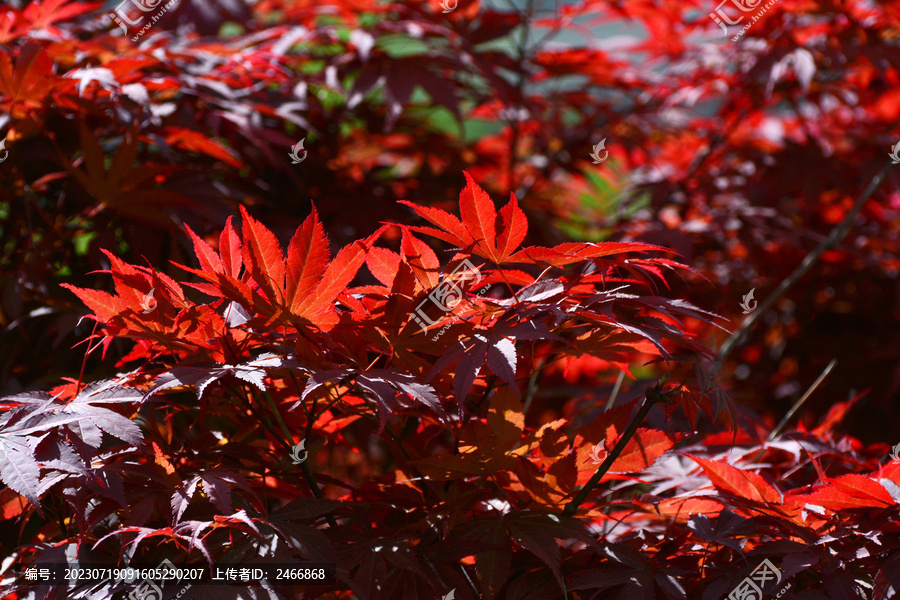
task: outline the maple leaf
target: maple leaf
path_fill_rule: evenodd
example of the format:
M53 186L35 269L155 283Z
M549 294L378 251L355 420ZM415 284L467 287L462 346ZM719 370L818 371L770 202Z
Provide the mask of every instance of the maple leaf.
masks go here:
M524 419L521 400L508 387L497 391L492 400L486 420L473 420L464 426L459 435L459 453L451 456L432 457L424 458L413 463L434 477L451 479L464 477L474 474L493 474L501 470L510 470L515 468L514 448L521 443L524 429ZM522 448L519 452L524 452L527 448Z
M293 308L302 306L314 291L325 271L329 258L328 241L321 223L314 217L316 213L314 208L312 215L306 219L291 240L288 249L286 267L286 273L285 304Z
M190 151L201 152L207 155L220 160L235 168L240 168L244 165L236 158L233 152L226 148L220 143L196 131L190 129L174 127L167 127L163 132L166 143Z
M41 481L39 462L35 458L39 446L47 437L63 428L73 438L73 442L94 450L100 446L101 431L118 438L127 443L138 446L142 443L143 437L139 428L133 421L112 410L95 405L115 403L140 403L143 394L140 390L124 387L119 380L108 380L87 385L72 401L64 402L46 392L30 392L4 397L0 402L10 406L0 420L0 479L38 507L41 489L46 489L46 482ZM81 472L84 468L74 457L62 437L52 437L56 442L55 454L58 459L48 459L44 466L48 468L59 468Z
M33 445L28 438L5 431L0 430L0 480L12 489L26 498L35 506L39 506L40 502L39 497L40 469L33 456Z
M199 277L210 283L206 284L189 283L185 284L211 296L230 299L242 306L253 306L255 297L250 287L241 277L243 266L243 249L241 240L232 223L232 217L229 217L219 239L219 254L186 224L185 229L191 238L201 269L196 269L177 263L173 263L178 267Z
M803 505L810 504L834 511L850 508L880 508L897 505L897 501L891 495L882 483L860 474L847 474L839 477L828 479L825 486L807 494L793 494L786 497L785 501Z
M6 52L0 53L0 94L8 98L0 101L0 106L14 118L19 119L27 117L28 113L43 106L52 90L57 86L60 79L53 72L53 62L43 48L33 41L22 46L14 65Z
M736 514L725 508L714 521L704 514L693 514L689 520L688 527L704 540L732 548L737 552L742 552L741 543L735 538L741 534L740 527L746 523L747 519Z
M106 325L102 335L104 351L115 334L154 342L144 347L148 355L151 348L163 352L172 352L175 347L182 348L195 345L209 348L208 342L221 319L207 306L196 306L188 302L180 285L165 274L144 267L129 265L105 249L101 249L111 263L111 269L99 272L112 274L116 295L104 291L77 287L65 283L60 285L74 293L93 313L89 318Z
M442 422L447 422L448 418L433 388L429 385L420 383L411 375L394 370L380 369L369 369L365 371L348 368L316 373L308 380L299 400L287 410L292 410L305 400L312 393L326 384L336 383L348 378L352 379L361 389L369 393L376 403L379 414L379 434L383 430L388 417L392 414L416 410L417 405L409 402L404 398L408 397L432 410Z
M315 208L292 238L285 256L275 235L258 221L242 206L242 240L227 225L220 244L220 256L216 257L213 249L189 229L202 270L180 265L176 265L202 278L211 285L193 286L207 293L227 298L264 317L269 327L287 321L313 325L323 330L330 330L338 321L335 311L335 303L366 259L367 252L386 227L381 227L368 238L346 246L329 262L328 244ZM237 278L241 263L257 289Z
M157 377L152 387L143 394L145 398L169 388L185 386L191 386L195 387L198 399L202 398L204 392L211 383L230 375L254 386L261 391L266 391L266 386L264 381L269 369L288 368L304 370L295 359L289 359L270 353L266 353L253 360L237 365L220 365L208 367L177 367Z
M609 469L609 473L628 473L642 471L652 465L660 457L675 445L664 432L645 428L639 428Z
M782 500L780 493L757 473L736 468L724 462L714 461L697 457L689 454L687 456L699 464L709 479L718 490L739 497L743 497L755 502L768 505L775 504L781 504Z
M94 213L110 210L141 223L149 224L160 229L174 229L169 209L173 207L189 207L198 205L175 191L159 187L154 183L170 169L163 166L137 162L138 136L135 129L129 130L123 137L110 162L101 145L100 141L86 125L81 125L81 142L83 170L66 161L64 166L68 172L81 186L98 200Z
M493 202L488 195L472 178L468 172L464 172L467 184L460 195L460 218L439 209L421 206L405 201L400 202L410 207L420 216L438 228L416 226L413 230L431 235L498 264L508 261L516 248L521 244L527 234L527 220L516 199L511 193L510 201L498 214Z
M570 578L568 589L575 590L587 590L592 589L601 591L617 588L619 593L609 597L626 598L638 598L644 600L652 600L659 597L672 598L685 598L685 589L680 581L683 571L676 567L658 565L652 558L625 544L615 543L604 546L602 554L606 560L600 565L572 574ZM657 587L665 591L662 596L657 595L656 591Z
M424 289L432 289L438 285L440 278L440 263L434 251L426 244L414 236L407 227L402 227L401 251L406 262L411 268Z
M277 238L273 233L250 215L244 206L241 206L242 219L243 257L243 262L248 272L256 283L266 294L266 299L274 306L285 306L285 265L284 256ZM308 219L315 219L315 211Z
M90 12L101 6L102 2L77 2L69 0L43 0L39 2L30 3L22 13L23 20L30 23L32 31L40 31L56 22L66 20L78 15Z
M561 337L553 333L544 324L526 320L520 323L503 325L496 325L489 331L474 334L470 339L460 341L449 349L434 365L426 380L429 380L444 368L458 358L454 376L454 394L458 403L458 408L461 419L464 411L464 401L482 367L486 363L493 373L497 375L512 388L515 393L520 394L516 379L517 356L514 341L551 339L563 341Z
M669 251L666 248L651 244L632 242L602 242L598 243L584 242L567 242L550 248L542 247L526 247L508 257L508 262L543 263L558 267L628 252Z

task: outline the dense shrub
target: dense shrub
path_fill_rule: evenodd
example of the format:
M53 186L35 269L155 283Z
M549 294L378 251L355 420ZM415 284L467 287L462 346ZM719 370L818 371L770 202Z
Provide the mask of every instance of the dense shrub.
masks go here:
M523 7L462 2L448 12L438 2L256 2L181 0L136 41L115 26L98 3L14 1L0 11L0 238L0 453L0 536L8 572L41 561L119 560L239 562L250 555L335 562L339 584L304 593L366 598L476 597L722 598L766 558L792 586L782 598L890 598L898 585L896 460L881 466L898 426L898 173L885 154L900 138L898 2L818 4L779 0L736 43L720 38L705 4L583 1L554 8L529 0ZM729 331L751 289L760 303L736 344ZM425 297L453 283L462 302L443 312ZM49 591L61 597L127 595L127 586L106 584L95 590ZM3 588L15 597L45 597L48 591L6 579ZM805 391L799 424L774 425ZM631 45L606 35L624 23L641 31ZM821 386L808 386L833 358L837 365ZM499 212L478 184L509 201ZM297 166L287 155L302 139L305 159ZM225 588L193 587L189 595L222 594ZM792 279L806 256L811 269L783 290ZM267 592L230 589L242 598Z

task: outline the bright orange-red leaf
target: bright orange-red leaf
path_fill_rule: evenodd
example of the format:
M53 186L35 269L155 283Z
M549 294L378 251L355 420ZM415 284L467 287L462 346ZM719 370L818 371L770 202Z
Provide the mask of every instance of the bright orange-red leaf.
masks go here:
M366 254L364 242L358 241L343 247L328 266L309 303L301 303L299 311L305 311L304 315L314 315L332 312L335 300L354 278L365 260Z
M498 217L493 202L489 196L472 178L468 172L464 172L467 184L460 195L460 214L462 222L473 238L486 254L479 254L495 261L500 257L495 256L496 238L495 222Z
M408 206L414 210L419 216L435 225L438 229L427 227L414 227L413 230L425 233L459 247L467 248L476 242L465 226L457 217L440 209L416 205L407 201L400 201L400 203Z
M102 2L70 2L70 0L42 0L28 5L22 13L23 19L31 24L31 31L38 31L56 22L65 20L94 10L98 7L102 6Z
M63 283L61 286L73 292L94 314L97 321L104 323L110 322L114 317L129 309L123 300L106 292L98 290L78 288L70 284Z
M505 262L525 239L528 229L526 216L519 206L515 195L511 193L509 203L499 211L497 229L497 249L499 256L498 262Z
M421 240L415 237L408 228L403 227L402 231L401 250L407 262L413 270L417 278L426 289L432 289L438 285L440 277L440 262L432 249Z
M318 217L314 206L312 212L296 232L289 245L286 266L286 274L287 280L285 298L285 305L293 311L297 311L302 306L312 302L311 293L321 281L330 257L327 238Z
M630 473L640 471L650 466L663 454L671 448L674 444L664 432L651 429L639 428L610 468L610 472L617 473ZM607 443L611 442L608 438Z
M284 305L284 292L285 270L284 258L279 242L273 233L252 217L248 213L245 207L241 206L243 221L242 233L243 237L243 259L256 283L264 290L270 303Z
M234 157L230 150L227 149L219 143L198 132L189 129L169 127L165 129L164 133L166 142L170 145L179 147L185 150L202 153L225 162L231 166L237 168L241 167L242 163Z
M211 273L223 273L223 266L220 257L210 245L196 234L190 227L185 224L185 228L193 242L195 254L196 254L202 269Z
M59 79L53 73L53 62L42 48L37 43L27 43L22 47L14 64L5 52L0 52L0 95L9 96L8 100L0 102L0 108L11 114L12 118L25 118L28 111L41 107Z
M233 225L232 218L230 215L226 222L225 228L220 236L219 249L225 274L232 278L238 278L242 264L242 251L240 239Z
M714 461L693 456L687 455L701 466L707 476L718 490L765 504L781 504L781 498L779 492L755 472L741 470L724 462Z
M371 273L384 285L390 287L392 285L401 261L400 255L386 248L375 247L370 250L366 258L366 264Z
M794 500L801 501L805 504L811 504L835 511L847 508L882 508L895 505L896 503L886 489L879 483L866 476L857 474L848 474L828 480L828 485L809 494L793 497Z

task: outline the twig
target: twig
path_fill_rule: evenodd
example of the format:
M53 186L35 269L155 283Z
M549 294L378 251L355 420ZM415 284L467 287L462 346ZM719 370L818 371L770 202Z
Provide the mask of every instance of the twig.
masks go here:
M663 393L662 388L668 377L668 373L655 385L651 387L646 391L644 400L638 412L631 421L614 448L608 455L592 477L573 500L566 505L563 512L568 516L574 515L579 507L608 471L624 449L655 404L668 402L672 396L682 388L681 384L671 391Z
M805 402L830 372L837 362L834 358L811 386L804 394L794 405L782 419L769 435L766 441L769 442L775 438L787 424L795 413ZM756 464L764 454L765 449L761 449L751 461Z
M625 375L624 371L620 371L619 375L616 382L606 406L607 411L611 409L615 401L620 390L622 384L624 380Z
M315 497L320 499L325 498L307 462L304 460L300 465L302 475L306 481ZM266 391L265 396L273 412L278 423L287 439L292 441L292 437L281 416L272 396ZM337 523L330 511L323 514L331 527L337 527ZM307 435L310 435L312 427L311 424L315 420L307 413L308 417L307 430ZM314 411L316 399L315 397L313 407ZM293 452L293 447L289 450Z
M730 354L739 344L745 335L756 323L766 311L770 309L781 296L804 275L808 272L825 251L835 246L846 236L865 203L879 186L893 164L888 160L882 170L874 176L864 191L857 199L854 205L845 217L813 251L808 254L794 272L779 285L740 327L723 345L719 353L720 359L724 362Z
M389 429L386 425L385 430L408 461L404 468L409 468L415 476L417 480L422 482L419 487L424 497L429 495L434 498L437 502L441 502L443 499L423 482L431 481L423 476L421 472L413 465L410 464L413 460L408 451L402 443L402 440Z
M546 358L541 358L539 363L530 375L526 391L525 398L523 405L523 415L527 414L534 397L537 390L537 380L542 372L547 360ZM533 355L535 343L533 341L531 349Z
M787 424L796 412L817 388L828 375L836 364L836 360L832 359L831 361L817 379L799 400L782 419L768 437L768 441L773 440Z

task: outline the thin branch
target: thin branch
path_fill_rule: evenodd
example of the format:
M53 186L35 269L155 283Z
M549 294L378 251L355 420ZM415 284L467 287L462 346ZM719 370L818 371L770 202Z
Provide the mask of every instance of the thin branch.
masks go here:
M775 438L787 424L793 416L817 388L836 364L836 360L834 358L811 386L804 394L794 405L782 419L769 435L766 441L769 442ZM758 462L764 454L765 449L760 449L751 461L754 463Z
M655 385L647 389L644 400L638 412L631 421L614 448L608 455L592 477L573 500L565 506L563 513L569 516L573 515L591 492L599 483L602 478L608 471L630 441L654 405L658 403L665 403L682 388L681 384L673 390L663 393L662 388L668 376L667 374Z
M619 392L625 376L625 371L620 371L619 375L616 382L609 399L607 403L606 410L610 410L613 406Z
M291 451L290 438L284 439L274 427L271 421L264 411L259 410L253 406L249 399L240 388L237 389L226 381L222 381L223 385L255 416L262 427L271 434L273 438L285 448L289 452Z
M325 497L316 480L308 463L304 460L300 465L301 472L315 497L321 499ZM287 439L292 441L292 437L278 410L271 395L266 391L265 396L273 412L278 423ZM326 512L324 515L330 526L334 527L338 526L336 520L330 512ZM312 424L315 420L307 413L308 417L307 430L307 436L311 435ZM315 408L315 404L318 398L314 398L313 411ZM293 447L288 451L293 452Z
M742 342L745 335L768 310L804 275L811 269L825 251L837 245L845 237L856 220L864 205L879 186L892 166L891 162L887 161L884 166L872 179L846 216L814 250L808 254L802 262L789 277L785 279L755 311L744 322L739 329L726 340L719 353L720 358L723 363L734 349Z
M544 368L547 361L547 359L542 357L539 363L535 368L529 377L523 408L523 415L527 414L529 408L537 390L537 380ZM535 343L532 340L532 357L533 355Z
M805 402L828 375L836 364L836 360L832 359L831 361L813 384L800 399L782 419L768 437L768 441L773 440L787 424L796 412Z

